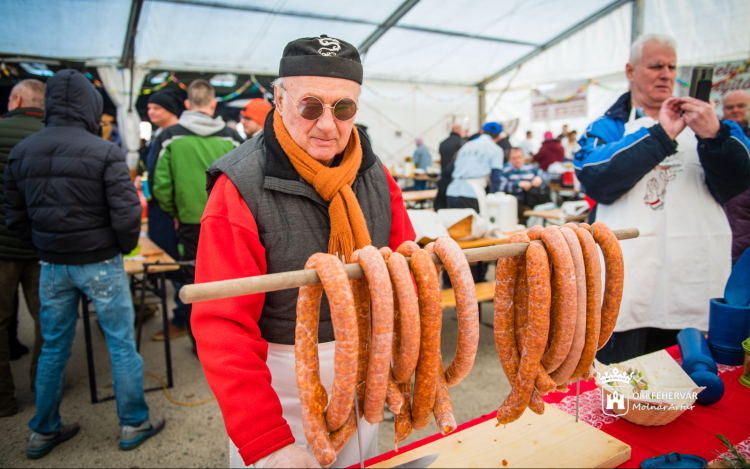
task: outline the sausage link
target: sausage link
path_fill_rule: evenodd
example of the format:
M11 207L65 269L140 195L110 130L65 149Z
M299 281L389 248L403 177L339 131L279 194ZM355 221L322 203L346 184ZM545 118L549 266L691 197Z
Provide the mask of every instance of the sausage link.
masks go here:
M387 268L380 253L373 246L366 246L359 252L359 262L363 269L369 286L372 309L372 328L369 363L367 371L364 416L369 423L376 424L383 420L383 414L391 363L394 313L393 306L393 292Z
M427 252L420 250L414 252L411 256L411 267L416 281L419 294L420 318L421 327L420 338L420 350L414 385L412 408L412 427L417 430L421 430L427 427L431 419L431 414L434 406L439 365L441 359L440 340L442 321L442 310L436 269L431 257Z
M395 414L401 413L403 408L404 403L404 399L402 394L398 387L398 385L391 375L389 375L388 385L387 383L386 402L390 410Z
M385 262L387 263L389 259L393 252L389 247L385 246L383 247L382 247L378 250L382 256Z
M437 384L435 406L434 404L433 414L438 428L444 436L456 429L457 426L453 412L449 391L444 376L444 371L441 359L440 368L440 372L438 376L439 380Z
M298 296L295 335L295 363L297 383L300 399L303 428L306 440L318 462L323 466L330 466L336 459L336 453L329 438L325 417L325 407L328 401L327 392L320 381L318 347L318 331L321 299L324 286L317 284L300 287ZM310 257L305 265L305 269L312 269L317 267L318 262L327 257L335 260L334 256L318 253Z
M568 354L563 362L550 376L558 385L562 384L571 379L579 363L584 346L586 337L587 303L586 276L584 259L581 245L574 231L566 225L559 229L568 246L573 262L576 280L576 290L577 294L576 298L577 312L574 335Z
M461 249L453 239L447 236L437 239L435 246L435 252L442 261L449 276L455 293L458 322L458 336L456 352L452 361L445 370L446 386L453 387L466 377L471 370L476 356L479 340L479 324L478 305L475 287L469 265Z
M527 322L528 296L528 290L525 258L522 256L516 256L517 260L517 273L515 285L514 302L514 309L515 337L519 356L523 349L524 339L524 334ZM530 243L530 238L524 233L516 233L508 240L508 244L517 243Z
M394 320L394 335L393 376L397 383L402 383L410 380L416 368L419 357L420 336L419 307L417 296L413 286L412 280L408 265L403 255L394 252L390 257L387 265L398 306L397 311L397 316Z
M359 343L357 381L357 391L359 410L359 418L363 417L366 388L366 379L369 362L371 326L370 301L370 296L366 278L358 278L350 281L354 298L357 315ZM356 250L350 257L351 263L359 263L359 254L361 250Z
M353 409L344 425L340 428L329 435L330 440L334 450L338 454L354 434L357 428L356 413L354 409Z
M590 232L591 232L591 225L587 224L589 223L582 223L584 222L580 223L578 227L581 228L582 228Z
M514 387L497 413L498 424L505 424L510 423L518 419L530 402L540 363L548 337L551 296L549 266L546 252L543 247L537 244L531 244L528 249L526 255L529 294L528 305L528 323L527 332Z
M406 240L397 248L396 252L400 253L405 257L409 257L415 252L420 250L419 245L413 241Z
M400 414L395 414L395 440L394 444L396 453L398 451L398 443L406 439L412 432L412 422L411 401L412 397L411 390L411 382L408 382L397 385L404 399L404 403Z
M577 314L577 296L575 271L571 254L564 237L558 229L551 227L547 227L542 234L542 239L552 260L552 304L550 318L549 346L543 357L541 362L547 372L551 373L562 364L570 350L574 334Z
M586 303L586 334L584 346L579 362L571 378L573 380L583 376L593 364L598 345L601 320L601 265L597 246L590 232L583 228L579 228L575 232L581 245L584 260L587 292Z
M529 239L533 241L541 239L541 235L544 230L543 226L537 225L536 225L532 227L526 233Z
M560 228L565 227L569 228L574 231L579 227L575 224L576 223L571 222L569 222L565 224Z
M553 379L549 375L544 368L540 362L539 369L539 373L537 376L535 387L535 391L542 395L546 395L547 394L555 389L557 385Z
M604 223L596 222L592 225L592 235L601 248L605 264L605 285L603 303L601 309L601 324L598 349L602 348L608 341L615 327L619 313L624 283L624 263L620 244L613 232Z

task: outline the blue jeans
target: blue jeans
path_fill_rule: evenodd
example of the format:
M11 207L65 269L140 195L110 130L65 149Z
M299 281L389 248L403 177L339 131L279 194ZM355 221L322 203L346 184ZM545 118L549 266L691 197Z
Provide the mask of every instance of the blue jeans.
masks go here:
M67 362L70 357L75 333L81 293L87 295L92 302L105 335L112 362L115 397L120 425L138 426L149 418L149 408L144 399L143 382L143 360L136 350L134 335L134 312L127 275L124 270L122 256L118 255L111 259L97 263L82 265L65 265L42 262L39 297L41 301L40 316L42 335L45 340L39 360L35 389L37 413L28 424L34 432L47 434L59 431L61 427L59 408L62 397L63 379Z

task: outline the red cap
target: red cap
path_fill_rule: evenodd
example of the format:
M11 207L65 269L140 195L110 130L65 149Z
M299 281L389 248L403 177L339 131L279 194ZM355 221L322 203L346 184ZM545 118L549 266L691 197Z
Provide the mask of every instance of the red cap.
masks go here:
M256 98L249 101L240 113L242 115L252 120L261 125L264 125L265 119L268 113L272 108L271 104L260 98Z

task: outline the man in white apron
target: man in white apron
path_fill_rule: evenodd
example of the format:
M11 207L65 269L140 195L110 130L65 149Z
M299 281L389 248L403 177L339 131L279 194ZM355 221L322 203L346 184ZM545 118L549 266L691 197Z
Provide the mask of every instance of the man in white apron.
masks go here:
M719 122L711 104L688 97L672 98L676 74L676 44L669 36L646 35L634 42L626 69L632 90L622 96L605 115L590 125L579 142L582 148L576 155L574 164L577 174L589 197L597 201L596 218L614 229L637 227L641 237L621 243L626 271L623 298L614 335L596 357L604 363L618 362L674 345L679 331L689 326L707 330L709 299L721 296L731 268L731 230L720 205L750 187L750 143L735 122Z
M311 255L321 252L349 257L355 249L370 245L395 249L405 240L414 240L416 236L405 210L400 189L372 149L367 136L353 127L364 72L356 48L342 40L322 36L295 40L285 47L274 89L275 108L266 115L263 131L212 164L207 173L208 202L201 221L201 235L196 264L196 283L301 270ZM319 467L304 432L295 365L294 349L298 288L196 303L191 322L205 376L220 405L230 442L229 464L234 467ZM324 295L320 309L318 330L320 379L330 396L334 375L335 336L328 301ZM365 460L376 455L378 427L360 419L361 455ZM338 454L333 467L345 467L360 462L359 438L356 434Z

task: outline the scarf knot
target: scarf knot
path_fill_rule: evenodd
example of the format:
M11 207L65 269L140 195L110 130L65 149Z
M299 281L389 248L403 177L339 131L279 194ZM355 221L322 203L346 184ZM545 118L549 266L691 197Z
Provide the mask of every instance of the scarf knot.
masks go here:
M337 179L335 173L337 168L331 168L323 166L314 177L311 183L320 196L327 202L331 202L334 196L338 194L343 187L348 185L346 180L342 178Z

